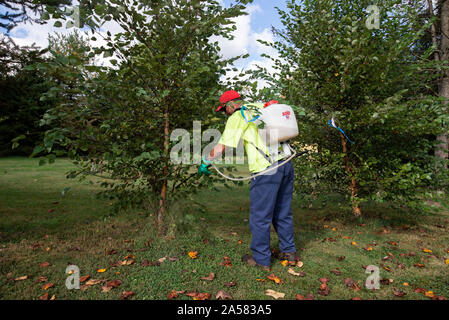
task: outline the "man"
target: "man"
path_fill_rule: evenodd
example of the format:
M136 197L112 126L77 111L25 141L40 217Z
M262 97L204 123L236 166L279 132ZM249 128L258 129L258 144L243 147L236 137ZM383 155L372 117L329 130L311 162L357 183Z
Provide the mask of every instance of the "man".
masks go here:
M272 222L278 235L280 251L278 258L292 262L297 260L293 229L293 218L291 207L294 177L293 165L289 162L272 172L251 179L250 190L250 218L249 223L252 236L251 245L252 255L243 255L242 260L252 266L262 267L266 272L271 270L270 231ZM280 153L277 158L270 157L269 149L260 136L256 124L251 121L251 114L244 106L241 96L235 91L231 90L223 93L220 99L220 106L215 110L225 112L229 117L224 131L219 142L207 156L203 156L202 164L199 169L199 174L210 174L208 168L213 161L221 156L227 147L237 148L239 141L243 139L251 174L255 174L277 164L287 156ZM259 108L263 108L264 104L250 103Z

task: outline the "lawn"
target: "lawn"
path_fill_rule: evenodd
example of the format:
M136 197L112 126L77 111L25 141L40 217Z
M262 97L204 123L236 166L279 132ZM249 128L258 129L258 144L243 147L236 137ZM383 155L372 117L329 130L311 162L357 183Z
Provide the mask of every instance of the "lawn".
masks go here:
M363 206L363 219L356 219L349 213L338 208L339 196L325 198L326 206L320 198L310 205L295 197L293 206L296 244L303 266L284 266L278 259L272 261L272 273L281 280L279 284L267 277L270 273L242 264L241 255L250 253L249 245L251 237L248 226L249 210L249 187L221 188L218 192L204 191L194 196L195 202L182 201L170 210L168 235L162 238L157 235L152 217L138 210L131 210L115 215L110 215L110 202L96 199L95 193L101 189L96 183L100 178L82 181L67 179L64 174L73 167L68 160L58 159L54 165L39 166L36 159L14 157L0 159L0 299L120 299L123 292L134 292L128 299L167 299L172 290L181 291L175 299L192 299L188 292L209 293L214 300L218 291L223 290L236 299L274 299L265 294L268 289L286 294L282 299L295 299L297 295L313 295L314 299L414 299L449 298L449 213L443 203L443 210L431 215L412 215L375 205ZM81 276L88 279L82 282L80 290L67 290L65 283L68 276L65 272L68 265L79 266ZM378 291L365 288L365 281L369 275L364 271L369 264L379 268L381 282ZM278 240L273 230L272 237L272 249L276 248ZM327 289L320 290L321 280L327 283ZM71 187L64 197L60 194L65 187ZM210 273L214 273L213 280L204 280ZM289 274L289 267L300 276Z

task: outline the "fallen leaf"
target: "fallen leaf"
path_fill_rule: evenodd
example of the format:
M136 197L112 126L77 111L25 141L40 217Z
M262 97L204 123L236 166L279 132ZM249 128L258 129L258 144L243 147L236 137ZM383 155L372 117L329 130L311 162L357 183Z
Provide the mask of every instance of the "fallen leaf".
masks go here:
M415 263L414 266L418 268L424 268L425 267L424 264L419 263Z
M167 258L168 257L163 257L159 259L158 258L158 262L163 263Z
M39 264L39 266L44 267L49 267L51 264L48 262L43 262Z
M197 295L193 297L193 300L209 300L211 296L211 294L209 293L198 293Z
M108 281L106 284L107 287L116 288L123 283L122 282L121 280L110 280L112 281Z
M236 286L236 283L232 281L230 282L225 282L224 285L229 288L230 287Z
M188 251L188 256L193 259L196 259L197 257L198 252L196 251L191 252L193 251L189 252Z
M90 275L86 275L81 277L80 278L80 283L82 283L86 281L90 278Z
M298 261L296 264L297 267L301 268L304 264L302 261Z
M134 292L132 291L123 291L121 296L120 300L124 300L129 298L129 297L134 295Z
M202 277L200 278L201 280L212 281L215 277L215 275L212 271L207 277Z
M48 280L46 277L40 276L39 277L36 281L37 282L42 282L40 283L44 282L47 282Z
M342 273L340 270L336 269L334 270L329 271L333 273L336 275L341 275Z
M192 292L188 292L184 294L191 297L193 297L193 300L206 300L210 299L211 295L210 293L201 293L194 291L190 291Z
M102 268L104 269L97 269L96 271L99 273L103 273L108 269Z
M424 252L427 253L432 253L432 250L425 248L421 250Z
M48 300L48 297L49 295L47 291L46 293L40 296L39 299L42 300Z
M320 278L319 280L321 283L318 293L321 295L327 296L330 292L330 290L327 285L327 282L329 282L329 279L327 278Z
M357 283L357 281L356 283L353 279L349 278L347 278L343 280L344 284L348 287L353 289L357 291L361 289L360 288Z
M238 244L240 245L244 242L242 240L238 240Z
M345 256L339 256L338 258L337 256L337 261L341 261L345 259Z
M223 262L219 263L220 265L228 267L232 266L232 264L230 258L228 256L224 256L223 258Z
M368 247L364 249L367 251L371 251L374 249L372 247Z
M352 244L350 245L356 246L358 244L354 241L350 243Z
M159 261L153 262L147 260L143 260L145 261L142 261L141 266L145 267L148 266L159 266L162 264Z
M121 261L120 260L119 265L124 266L126 266L131 265L135 263L135 260L131 259L127 260Z
M418 293L424 293L427 291L423 288L417 288L413 290L415 291L413 292Z
M449 265L449 259L445 259L445 264Z
M312 294L308 294L305 298L304 296L300 294L296 294L296 300L314 300L314 296Z
M389 285L395 281L392 279L381 279L380 282L382 285Z
M391 269L389 267L382 264L380 264L384 270L389 271L387 272L391 272Z
M289 264L288 260L283 260L282 262L281 260L281 265L284 266L284 267L289 265Z
M43 291L44 290L46 290L54 286L54 283L48 283L42 286Z
M170 300L178 297L179 294L181 294L185 292L184 290L180 291L173 290L169 293L168 297L168 300Z
M283 298L285 297L285 293L278 292L270 289L267 289L265 293L268 296L270 296L276 299Z
M28 276L26 275L24 276L18 277L13 280L17 281L20 281L28 279Z
M432 298L435 296L433 291L427 291L423 294L426 296Z
M108 280L95 279L91 279L87 281L85 285L88 286L90 286L102 283L107 281Z
M273 274L275 273L271 273L271 274L267 276L268 279L273 281L278 284L282 284L285 282L278 277Z
M288 273L293 275L296 276L303 276L301 272L295 272L293 268L289 268L288 271Z
M220 300L224 300L228 299L232 300L232 296L228 293L222 290L221 290L219 291L218 291L216 295L216 299Z
M106 293L112 290L112 287L104 286L102 286L101 289L102 289L102 293Z
M405 296L407 294L403 291L401 290L397 290L395 288L393 292L394 296L401 297Z

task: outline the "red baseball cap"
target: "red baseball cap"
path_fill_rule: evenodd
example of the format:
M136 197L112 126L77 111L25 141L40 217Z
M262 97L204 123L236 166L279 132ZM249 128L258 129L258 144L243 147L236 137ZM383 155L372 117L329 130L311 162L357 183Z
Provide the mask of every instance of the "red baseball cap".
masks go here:
M216 112L220 111L225 105L228 102L241 97L239 93L233 90L230 90L223 93L219 100L221 102L220 106L217 107Z
M277 104L280 103L276 100L272 100L270 101L266 103L265 102L264 108L265 108L273 104Z

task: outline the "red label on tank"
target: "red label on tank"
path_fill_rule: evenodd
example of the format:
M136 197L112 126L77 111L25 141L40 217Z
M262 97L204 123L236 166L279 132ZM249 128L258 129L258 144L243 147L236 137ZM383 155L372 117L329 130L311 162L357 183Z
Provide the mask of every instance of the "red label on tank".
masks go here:
M286 111L282 113L282 116L285 116L287 120L288 119L289 119L291 114L290 111Z

